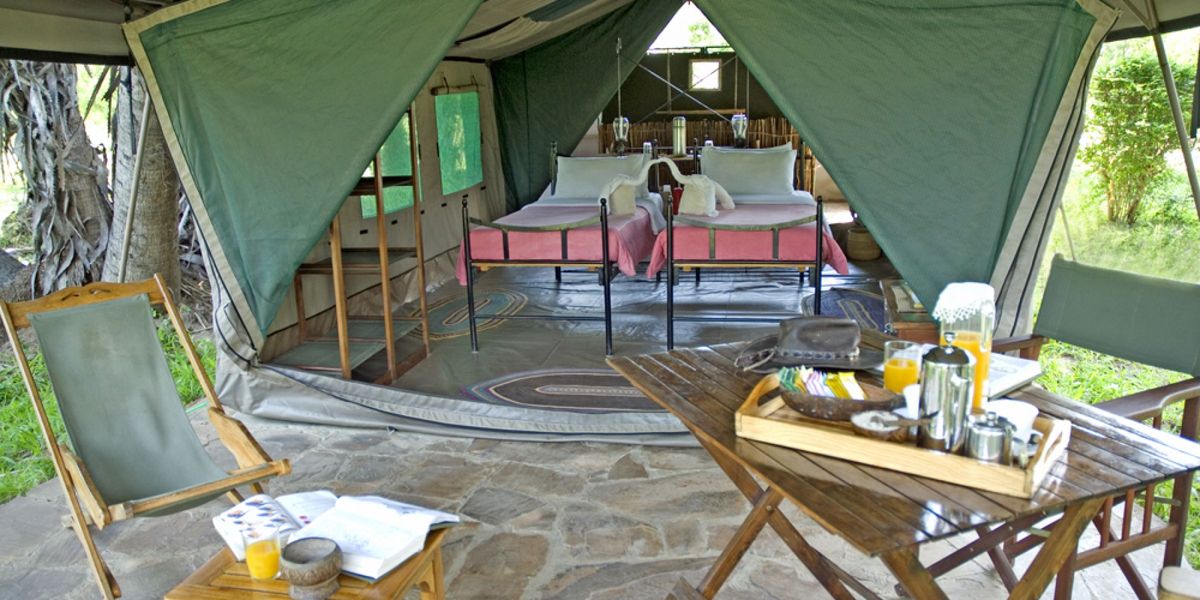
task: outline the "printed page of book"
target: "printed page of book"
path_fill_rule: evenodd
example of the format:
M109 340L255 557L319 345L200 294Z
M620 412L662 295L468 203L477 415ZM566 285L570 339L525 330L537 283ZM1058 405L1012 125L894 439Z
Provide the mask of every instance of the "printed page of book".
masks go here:
M278 528L281 539L285 539L290 535L300 529L299 525L278 502L269 495L259 494L250 497L213 518L213 525L239 561L244 559L245 555L242 540L242 531L270 527Z
M399 512L377 501L345 497L337 500L335 506L295 534L292 539L322 537L334 540L343 551L343 570L374 580L406 559L420 551L434 518L430 513L413 511Z
M334 506L338 498L335 494L327 490L319 490L317 491L305 492L283 495L276 498L277 502L287 511L294 521L302 527L307 525Z
M454 513L450 513L416 505L401 502L378 496L357 496L352 498L381 504L401 514L405 514L412 512L427 514L433 517L432 526L455 524L461 522L460 517Z

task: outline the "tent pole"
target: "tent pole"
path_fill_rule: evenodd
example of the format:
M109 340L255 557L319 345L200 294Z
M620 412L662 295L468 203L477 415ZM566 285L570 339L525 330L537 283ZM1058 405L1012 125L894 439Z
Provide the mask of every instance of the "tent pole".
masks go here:
M1066 237L1072 262L1077 260L1072 238L1067 220L1067 216L1061 200L1060 200L1058 208Z
M383 177L383 168L380 151L377 151L373 161L373 180L375 195L377 240L381 281L380 291L383 308L383 315L385 346L388 363L387 375L389 383L398 376L392 308L390 266L390 249L385 212Z
M1141 19L1152 37L1168 95L1168 100L1173 114L1177 136L1180 144L1198 218L1200 218L1200 179L1198 179L1179 100L1178 92L1162 38L1155 4L1155 0L1146 0L1147 14L1138 12L1129 0L1125 0L1125 5Z
M418 125L416 108L417 102L415 98L408 108L410 139L410 149L411 171L413 194L413 225L414 243L416 252L418 292L423 347L426 357L430 354L430 339L427 296L426 291L426 272L422 225L422 204L423 196L420 171Z
M143 149L147 134L148 120L152 101L147 94L144 100L141 114L141 118L136 145L133 149L135 153L128 209L125 219L117 279L117 283L124 283L125 279L132 235L143 160ZM133 103L133 91L131 86L129 93L129 102ZM129 76L132 78L132 68Z

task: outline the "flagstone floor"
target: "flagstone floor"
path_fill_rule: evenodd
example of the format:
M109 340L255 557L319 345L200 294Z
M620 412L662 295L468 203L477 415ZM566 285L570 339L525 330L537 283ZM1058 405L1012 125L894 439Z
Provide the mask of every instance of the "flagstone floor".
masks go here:
M698 582L749 507L704 452L697 448L671 448L590 443L532 443L443 437L369 430L306 426L251 420L249 427L273 456L291 458L295 472L270 486L275 494L327 487L340 494L375 493L462 513L466 524L453 531L444 550L450 599L506 599L529 598L607 600L660 599L681 575ZM76 539L59 521L66 510L56 482L50 482L0 507L0 597L19 600L98 598ZM208 520L226 506L221 500L180 514L117 524L98 534L98 542L129 599L157 598L206 561L222 544ZM719 598L760 600L827 597L773 533L767 531L750 550ZM801 532L820 550L885 597L895 597L890 576L880 562L861 555L804 517L795 517ZM941 578L951 598L1003 598L1003 585L982 562L974 562ZM1116 568L1109 563L1077 575L1076 598L1132 598ZM1139 569L1152 582L1160 566L1161 551L1152 548L1134 556ZM940 557L967 540L938 543L923 552L923 559ZM201 437L213 447L211 430L201 425Z

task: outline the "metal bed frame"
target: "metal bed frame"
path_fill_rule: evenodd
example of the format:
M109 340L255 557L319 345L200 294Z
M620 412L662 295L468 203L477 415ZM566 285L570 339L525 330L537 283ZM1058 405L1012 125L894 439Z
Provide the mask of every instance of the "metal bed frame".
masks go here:
M462 203L462 223L464 262L467 274L467 298L471 347L473 352L478 352L477 318L494 319L565 320L574 321L603 321L605 325L605 343L606 355L612 355L612 319L611 294L612 264L610 258L607 198L599 198L599 216L575 222L558 225L534 227L509 225L485 221L470 217L468 199L464 196ZM475 268L481 272L498 267L554 267L556 281L561 281L561 268L566 267L582 267L598 269L603 290L604 316L525 315L477 314L474 303ZM560 260L509 260L509 232L545 232L559 231L561 241ZM601 260L574 260L568 258L568 234L570 230L600 224ZM499 230L502 236L503 260L475 260L472 256L470 236L472 223Z
M777 322L779 316L769 317L763 314L745 314L733 317L723 317L696 315L676 315L674 304L674 290L677 267L686 270L695 269L698 283L701 268L796 268L799 272L799 285L803 289L804 269L812 269L811 279L814 289L814 313L820 315L821 288L823 261L824 232L823 199L817 196L815 215L794 220L770 225L722 225L693 219L686 216L675 216L670 203L665 203L667 211L667 258L666 271L668 275L667 298L667 349L674 349L674 325L676 321L695 322L723 321L754 322ZM748 231L772 231L773 261L745 261L716 259L716 234L717 230ZM815 222L816 226L814 261L778 261L781 230ZM690 259L680 262L675 260L674 243L674 227L676 222L707 229L709 237L709 259Z

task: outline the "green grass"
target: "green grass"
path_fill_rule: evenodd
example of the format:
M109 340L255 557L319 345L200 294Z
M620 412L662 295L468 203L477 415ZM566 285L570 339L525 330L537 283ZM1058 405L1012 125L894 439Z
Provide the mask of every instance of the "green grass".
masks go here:
M6 502L54 476L53 464L46 454L41 431L18 368L15 364L0 365L0 503ZM166 352L167 359L181 399L185 405L202 396L202 389L189 364L180 342L169 325L165 323L159 325L158 334ZM31 368L48 411L56 435L63 439L63 426L46 375L44 364L39 354L31 360ZM202 361L211 378L214 369L216 350L211 341L198 338L195 342Z
M1182 281L1200 282L1200 229L1186 179L1181 173L1174 173L1152 191L1147 199L1141 221L1132 227L1107 222L1094 189L1096 182L1083 165L1077 163L1065 193L1063 202L1076 260L1084 263ZM1039 383L1050 391L1088 403L1096 403L1186 379L1187 375L1127 361L1059 342L1050 342L1044 346L1040 359L1043 371ZM1189 515L1185 557L1193 567L1200 569L1200 480L1193 487L1193 507ZM1072 256L1061 217L1052 234L1050 252ZM1182 407L1176 404L1165 411L1163 429L1178 433ZM1156 496L1171 497L1170 484L1159 486ZM1162 518L1168 517L1168 506L1157 504L1154 511ZM1043 287L1049 264L1047 259L1037 285Z

